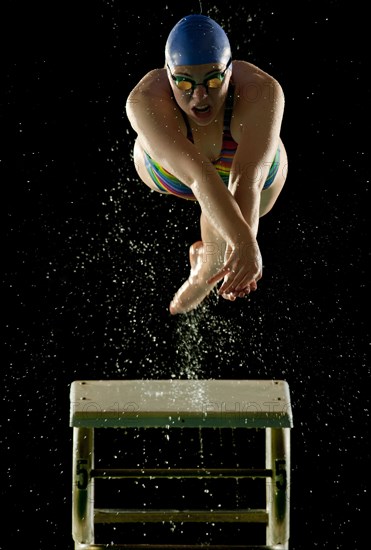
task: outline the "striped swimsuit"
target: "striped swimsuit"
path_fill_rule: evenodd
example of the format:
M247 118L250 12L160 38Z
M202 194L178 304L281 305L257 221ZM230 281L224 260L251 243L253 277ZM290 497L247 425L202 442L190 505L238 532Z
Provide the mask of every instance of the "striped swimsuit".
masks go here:
M224 116L223 136L221 152L219 158L212 162L224 183L228 186L230 173L234 155L238 145L234 140L230 131L230 124L233 108L233 89L231 86L227 99ZM197 200L192 191L192 190L160 165L145 152L144 153L145 166L152 180L161 192L174 195L184 199L193 200ZM267 189L273 182L278 170L280 161L280 149L278 148L267 177L263 189ZM193 143L192 132L187 118L184 117L187 127L187 138Z

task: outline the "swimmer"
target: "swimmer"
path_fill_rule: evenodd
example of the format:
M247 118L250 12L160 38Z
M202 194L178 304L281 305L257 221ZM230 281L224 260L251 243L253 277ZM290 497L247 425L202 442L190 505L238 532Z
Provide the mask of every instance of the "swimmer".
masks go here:
M255 291L262 276L262 257L257 238L260 218L271 210L283 188L287 172L287 155L280 136L284 107L284 94L277 80L250 62L233 59L229 39L220 25L208 16L192 14L184 17L173 27L165 43L165 67L152 70L143 77L130 93L126 102L126 112L131 125L137 135L134 146L133 157L136 170L141 180L152 190L188 200L198 201L201 210L200 223L200 239L191 245L189 252L190 275L173 297L169 309L172 315L186 313L196 308L222 280L218 293L225 299L233 301Z

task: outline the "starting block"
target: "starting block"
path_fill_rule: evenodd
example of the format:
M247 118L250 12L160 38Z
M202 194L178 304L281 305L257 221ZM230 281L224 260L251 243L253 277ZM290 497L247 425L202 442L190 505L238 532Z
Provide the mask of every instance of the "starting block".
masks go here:
M278 380L170 380L79 380L72 383L70 389L70 425L73 429L72 536L76 550L88 550L108 548L174 549L183 548L248 549L259 548L289 550L290 468L290 431L293 426L289 387L286 381ZM199 428L200 435L205 428L265 430L265 464L263 468L171 468L95 468L95 430L104 428L143 429L165 428L170 431L179 428ZM250 508L216 509L190 509L188 505L183 509L113 508L95 508L94 482L96 478L103 479L212 479L216 480L227 479L264 478L265 506L255 509ZM244 545L183 544L154 543L122 544L95 542L95 524L163 524L168 522L175 523L235 524L254 523L265 525L265 540L261 544L249 545L248 539Z

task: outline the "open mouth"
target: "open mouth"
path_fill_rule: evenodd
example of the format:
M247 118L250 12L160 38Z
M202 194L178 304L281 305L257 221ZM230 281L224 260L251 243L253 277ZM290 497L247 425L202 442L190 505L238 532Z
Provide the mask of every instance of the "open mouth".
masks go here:
M207 106L199 107L193 107L193 111L194 111L201 114L208 113L210 110L210 106L206 105Z

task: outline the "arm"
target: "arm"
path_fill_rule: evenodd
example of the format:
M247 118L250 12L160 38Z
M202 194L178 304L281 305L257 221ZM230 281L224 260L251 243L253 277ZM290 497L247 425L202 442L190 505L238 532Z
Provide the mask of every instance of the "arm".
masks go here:
M236 140L239 144L234 159L231 174L229 187L242 211L243 215L256 237L258 229L259 217L260 195L278 146L284 109L284 95L281 87L277 81L259 69L253 67L254 72L248 80L242 84L238 90L239 100L235 109L234 125L231 130L236 136Z
M279 143L279 137L284 107L284 95L278 82L262 71L248 63L235 61L234 66L236 85L236 101L231 129L234 139L239 143L234 159L230 179L229 188L236 201L249 228L247 240L242 251L251 267L250 280L241 276L229 277L220 288L220 293L227 293L236 288L241 288L245 285L251 285L250 289L255 289L257 280L261 278L262 272L262 262L259 247L256 240L258 231L261 192ZM224 266L212 279L214 283L228 273ZM231 249L227 249L227 256L231 256Z

